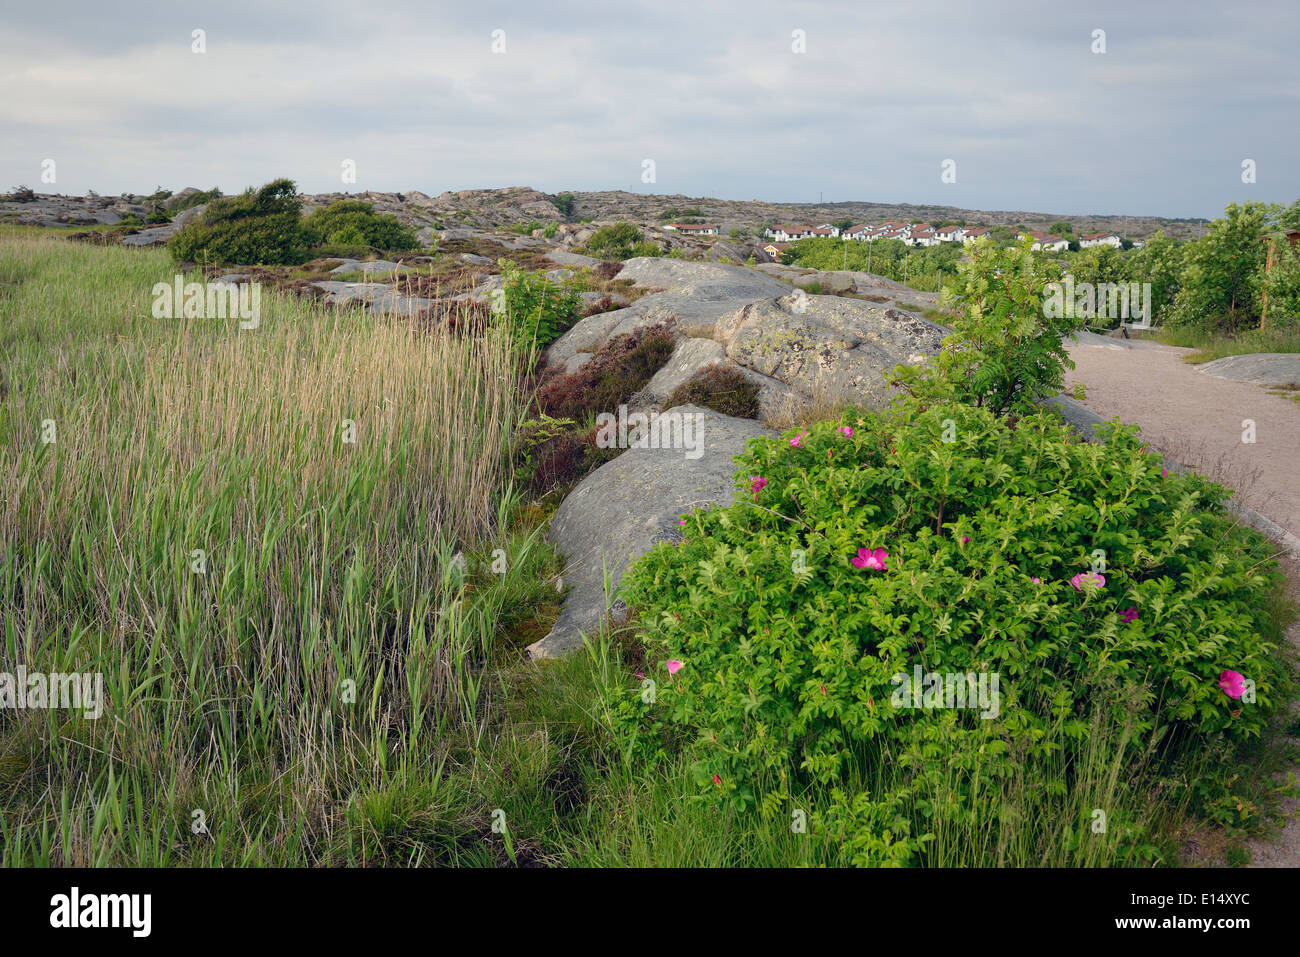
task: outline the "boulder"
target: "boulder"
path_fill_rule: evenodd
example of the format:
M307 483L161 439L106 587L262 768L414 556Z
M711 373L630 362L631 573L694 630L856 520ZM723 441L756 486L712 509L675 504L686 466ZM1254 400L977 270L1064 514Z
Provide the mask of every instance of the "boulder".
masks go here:
M172 221L178 228L183 228L201 217L206 209L207 204L201 204L182 210L173 217Z
M615 597L627 567L658 542L680 540L679 517L693 509L731 505L736 492L735 459L750 438L776 434L753 421L724 415L688 404L668 411L665 416L691 415L695 430L684 448L632 448L584 478L560 506L552 520L549 537L567 561L562 579L570 589L552 632L526 649L534 659L553 657L581 647L584 634L596 634L605 621L608 606L619 616L623 607ZM604 583L607 574L612 591L607 604Z
M899 364L919 365L939 351L945 331L942 327L911 314L859 300L830 296L811 296L799 294L754 302L717 322L714 337L725 343L727 356L737 364L794 387L811 398L874 407L884 406L890 397L884 374Z
M339 265L330 270L331 275L345 275L353 273L359 273L363 275L391 273L397 271L409 271L411 267L406 266L387 260L361 261L353 259L346 259Z
M166 244L179 230L179 226L173 223L142 229L134 233L123 236L121 240L122 245L136 247L146 247Z
M637 285L664 288L664 292L642 297L629 307L586 318L575 325L551 346L548 354L554 362L562 362L577 352L593 349L610 338L660 321L675 320L684 331L696 326L709 328L720 318L757 299L788 294L792 290L788 284L743 267L644 257L628 260L618 275L618 279L633 279Z
M600 264L602 260L592 257L557 249L546 253L545 256L557 265L577 267L593 267Z

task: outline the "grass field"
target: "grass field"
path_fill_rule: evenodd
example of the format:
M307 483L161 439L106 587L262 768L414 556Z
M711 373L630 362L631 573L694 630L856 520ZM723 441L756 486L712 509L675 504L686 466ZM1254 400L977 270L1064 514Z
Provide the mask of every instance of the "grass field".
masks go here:
M521 358L505 336L470 338L418 331L400 320L318 309L302 300L265 295L258 329L219 319L153 319L150 289L175 273L166 252L79 245L26 230L0 232L0 597L0 671L102 672L108 704L98 721L63 709L0 711L0 863L7 865L791 865L852 863L856 836L824 815L830 795L802 790L811 824L801 831L787 817L737 812L702 799L679 756L667 749L646 761L611 734L611 715L635 685L641 650L632 631L605 635L562 662L529 665L521 648L546 632L556 612L558 565L543 537L545 515L513 486L508 450L529 398L516 387ZM974 804L950 805L952 777L921 773L896 756L864 753L851 790L883 794L910 788L930 809L925 864L1096 866L1177 862L1187 832L1216 826L1195 808L1196 765L1157 768L1116 758L1127 729L1098 722L1082 763L1025 762L1016 778L977 781ZM1128 830L1111 839L1089 839L1089 813L1101 805ZM1263 745L1251 760L1272 761Z

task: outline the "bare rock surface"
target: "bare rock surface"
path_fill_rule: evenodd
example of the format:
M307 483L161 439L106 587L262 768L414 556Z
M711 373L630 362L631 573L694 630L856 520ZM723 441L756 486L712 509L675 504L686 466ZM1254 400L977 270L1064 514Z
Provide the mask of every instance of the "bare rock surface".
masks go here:
M1253 383L1268 388L1300 388L1300 354L1269 353L1231 356L1197 365L1196 369L1204 374L1228 380Z
M680 539L679 518L691 509L731 505L735 494L735 460L750 438L776 434L754 421L727 416L687 404L670 410L658 421L671 422L666 416L693 415L695 430L685 448L632 448L587 476L561 504L552 521L549 537L566 559L563 580L570 589L556 624L546 637L527 647L533 659L558 656L581 646L584 635L594 635L605 621L607 608L618 614L617 590L629 565L659 541ZM607 602L605 587L606 575L611 589Z

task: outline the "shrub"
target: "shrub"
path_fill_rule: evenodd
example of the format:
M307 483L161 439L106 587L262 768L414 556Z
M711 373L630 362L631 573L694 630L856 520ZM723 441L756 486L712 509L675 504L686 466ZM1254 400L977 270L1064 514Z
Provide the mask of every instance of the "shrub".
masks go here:
M375 214L372 203L358 200L340 200L315 211L304 219L304 225L311 235L313 245L328 244L336 246L361 245L380 250L406 251L419 248L420 244L413 230L390 214Z
M572 193L564 192L553 197L552 203L566 220L571 218L573 214L575 205L575 198Z
M5 197L6 201L17 203L26 203L35 202L38 198L37 194L28 186L23 185L14 188L12 192Z
M1054 412L1003 420L982 407L909 402L870 418L821 423L792 438L751 440L737 472L738 504L689 516L681 544L661 543L628 571L624 591L658 660L681 662L673 677L661 676L652 709L629 701L630 729L650 727L686 744L699 785L743 807L809 783L832 787L890 754L921 775L957 766L991 778L1018 773L1024 762L1058 757L1068 768L1098 715L1126 730L1118 749L1128 760L1161 742L1164 760L1256 736L1293 688L1268 634L1264 594L1274 582L1270 552L1259 536L1232 523L1220 508L1227 491L1194 475L1163 474L1160 458L1145 451L1132 429L1111 423L1100 446L1077 441ZM998 714L987 721L970 709L907 709L897 694L912 670L1000 676ZM1241 673L1257 685L1255 703L1233 700L1218 685L1225 669Z
M508 260L500 260L503 278L503 302L499 311L512 326L516 340L525 346L535 344L540 348L548 346L583 315L584 301L572 283L559 283L549 280L545 275L526 271Z
M657 323L612 338L602 345L584 366L572 373L561 373L548 377L538 391L538 404L543 412L552 416L585 422L599 412L611 412L641 390L670 357L674 347L674 336L669 323Z
M251 188L239 196L213 200L198 219L181 229L168 245L175 261L249 265L266 264L297 265L310 259L311 234L303 225L295 184L289 179L278 179L256 190Z
M173 217L183 211L209 202L222 196L221 190L215 187L207 191L200 191L181 197L170 197L168 202L164 204L167 210Z
M934 400L965 402L997 412L1031 411L1039 400L1061 392L1066 367L1074 368L1063 339L1085 320L1052 315L1043 298L1052 268L1031 252L1032 239L1026 239L1016 246L1001 248L979 239L969 261L959 264L958 285L963 291L957 295L945 286L941 302L955 313L951 334L944 339L942 350L933 364L897 367L893 381L911 394Z
M601 227L595 231L587 243L587 247L599 256L618 259L626 259L636 255L633 250L643 241L643 234L634 224L627 222L619 222L613 225Z
M611 260L606 260L593 267L593 275L598 279L604 281L609 281L616 277L623 267L623 262Z
M758 385L745 376L737 367L713 364L699 370L686 382L673 391L665 403L665 409L684 404L692 404L709 408L726 415L757 419L759 412Z

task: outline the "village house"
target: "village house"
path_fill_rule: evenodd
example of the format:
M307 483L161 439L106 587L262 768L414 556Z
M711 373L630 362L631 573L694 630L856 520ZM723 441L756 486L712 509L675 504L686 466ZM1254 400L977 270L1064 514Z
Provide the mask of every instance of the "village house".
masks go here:
M792 226L774 226L765 232L768 237L779 243L785 243L809 238L814 234L813 227L800 225Z
M971 242L982 237L988 237L991 233L991 229L984 227L977 227L973 228L966 228L963 232L963 242Z
M963 237L963 226L946 226L936 229L935 234L939 241L944 242L960 242Z
M711 224L668 224L664 226L665 229L691 235L718 235L719 231L718 226Z
M1121 239L1117 234L1111 233L1097 233L1081 237L1079 242L1080 248L1089 248L1095 246L1108 245L1119 249L1122 245Z

